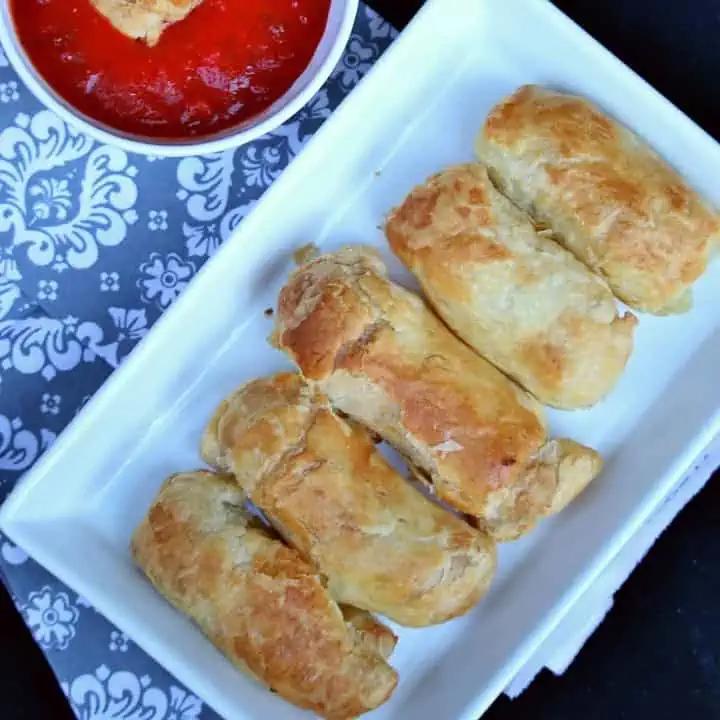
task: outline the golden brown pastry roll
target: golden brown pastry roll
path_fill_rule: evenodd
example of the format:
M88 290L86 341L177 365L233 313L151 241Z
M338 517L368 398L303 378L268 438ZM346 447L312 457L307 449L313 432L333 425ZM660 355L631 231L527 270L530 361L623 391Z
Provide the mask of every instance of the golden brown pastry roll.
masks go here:
M386 662L385 654L394 647L393 635L373 619L350 609L347 618L326 590L318 573L242 508L243 495L233 478L205 471L178 474L167 479L132 539L132 555L156 588L179 610L188 615L234 664L293 703L328 718L346 719L380 706L389 697L397 682L396 672Z
M327 578L327 589L338 602L377 612L405 626L424 626L439 623L467 612L488 590L495 568L495 545L489 537L424 497L393 469L378 450L366 430L337 416L324 395L312 390L297 373L282 373L243 385L219 406L205 433L202 445L203 459L219 469L232 472L249 499L264 513L280 534Z
M719 240L720 224L717 214L642 139L604 114L587 99L535 86L525 86L493 108L476 141L477 156L491 169L491 176L506 196L552 230L556 238L587 265L604 276L615 294L633 308L658 314L686 311L692 304L691 285L705 270L712 246Z
M500 541L517 537L546 515L562 508L598 474L602 462L597 452L569 440L549 440L541 406L503 374L455 337L417 296L388 280L383 262L372 250L354 247L320 257L297 270L281 292L273 340L330 399L335 407L372 429L400 451L433 486L438 496L459 510L479 518L481 525Z
M401 206L392 212L384 229L392 249L419 281L423 291L440 316L463 340L545 403L570 410L595 404L613 388L631 353L635 317L629 313L619 317L615 300L607 285L559 245L536 231L530 219L493 186L483 165L466 163L440 172L412 191Z

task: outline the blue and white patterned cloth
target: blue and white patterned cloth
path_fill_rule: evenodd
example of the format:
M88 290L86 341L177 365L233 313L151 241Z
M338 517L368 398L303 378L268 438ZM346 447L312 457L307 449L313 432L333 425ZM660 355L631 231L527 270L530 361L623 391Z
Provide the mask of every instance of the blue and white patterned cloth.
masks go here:
M231 233L259 197L392 41L395 31L370 9L362 7L345 55L329 81L303 111L276 132L242 148L222 154L177 160L130 155L117 148L101 145L65 125L59 118L41 107L20 82L0 49L0 501L139 341L207 259ZM14 600L53 667L77 715L84 719L203 720L217 716L77 595L0 534L0 568Z

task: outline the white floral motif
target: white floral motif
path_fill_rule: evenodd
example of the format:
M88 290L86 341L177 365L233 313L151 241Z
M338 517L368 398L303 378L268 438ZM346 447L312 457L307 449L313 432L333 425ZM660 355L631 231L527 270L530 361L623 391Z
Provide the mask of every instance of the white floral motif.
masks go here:
M110 651L127 652L129 645L127 635L117 630L112 630L110 634L110 638L108 647Z
M211 155L185 158L178 163L177 176L188 212L193 219L202 222L214 221L223 215L228 205L234 167L234 152L225 152Z
M297 135L303 142L308 138L316 131L322 122L330 116L331 110L329 97L327 89L323 88L314 96L298 114L296 122L298 128Z
M170 686L170 706L167 720L198 720L203 709L203 703L199 698L175 686Z
M43 393L41 400L41 412L44 414L58 415L60 409L61 399L58 394Z
M186 239L186 249L189 257L208 258L230 234L247 212L252 199L228 211L236 153L224 153L183 159L178 166L177 177L181 186L176 195L186 202L187 211L193 221L183 223L183 233ZM258 142L282 143L287 148L286 155L296 152L301 144L298 139L298 122L291 129L283 128L279 131L279 139L273 140L274 134ZM253 163L242 156L239 164ZM251 173L256 171L254 167L250 167ZM274 170L269 174L277 174Z
M118 148L95 145L93 141L65 124L54 114L43 110L32 116L18 114L13 125L0 132L0 232L10 233L14 246L27 247L28 258L35 264L41 266L51 265L60 272L68 266L78 269L88 268L96 262L100 246L113 246L123 242L127 233L126 212L132 208L137 198L137 186L128 173L129 167L126 153ZM66 177L52 181L37 175L66 168ZM70 179L77 183L74 202L70 203Z
M138 340L145 336L148 330L146 313L145 309L127 309L111 306L108 310L114 325L118 332L115 341L104 346L98 352L109 362L112 367L117 367Z
M28 191L29 195L34 198L30 206L31 213L30 224L39 221L45 221L53 218L59 221L67 220L69 210L72 206L71 196L68 179L41 178L38 182L30 185Z
M93 348L100 346L103 336L101 328L94 322L79 323L77 318L68 315L63 320L47 317L31 317L18 320L8 320L0 321L0 370L12 367L17 371L24 374L34 374L40 372L45 379L50 380L55 377L58 371L70 371L82 362L92 362L95 358L96 354Z
M160 211L150 210L149 215L148 228L152 231L163 231L168 229L167 219L168 215L166 210L158 210Z
M73 334L77 331L79 320L78 318L71 315L66 315L62 320L62 325L66 328L67 332Z
M79 720L162 720L166 717L169 705L168 697L164 691L152 685L149 676L139 677L135 674L127 671L119 671L111 672L107 666L102 665L96 669L94 673L81 675L69 683L60 683L76 715Z
M344 53L340 63L334 71L333 76L339 78L340 85L346 90L351 89L371 67L378 54L378 49L375 45L369 44L359 35L353 34Z
M38 289L37 296L39 300L52 302L56 300L58 296L57 289L58 291L58 283L54 280L40 280L38 283Z
M291 123L280 128L275 132L241 148L239 158L239 163L248 186L254 186L264 189L270 186L301 148L303 144L298 136L299 128L298 123Z
M209 223L197 225L192 225L188 223L183 223L183 233L186 239L186 248L188 256L193 257L209 257L217 250L221 243L221 239L217 223Z
M214 222L195 225L183 222L183 233L186 239L186 249L189 257L210 257L218 248L233 232L240 222L247 214L254 201L252 200L247 204L242 205L231 210L223 216L219 224Z
M50 446L55 438L55 434L48 430L42 428L38 435L23 427L22 421L18 418L11 419L4 415L0 415L0 471L20 472L30 467L44 450Z
M60 274L69 268L69 266L65 259L65 256L61 253L56 253L55 260L52 264L52 269L59 274Z
M0 102L5 104L19 100L18 84L14 80L12 81L4 82L0 83Z
M27 604L23 608L23 613L36 641L45 649L66 649L76 632L76 626L79 616L79 611L70 601L67 593L63 592L54 593L52 587L46 586L39 591L30 593Z
M114 271L110 272L101 272L100 277L100 288L101 292L116 292L120 289L119 282L119 273Z
M170 253L164 263L159 253L151 253L149 261L141 265L139 270L147 277L138 279L138 286L141 291L142 300L149 303L157 297L157 305L162 309L167 308L176 298L185 287L195 270L194 265L190 262L185 262L176 253Z

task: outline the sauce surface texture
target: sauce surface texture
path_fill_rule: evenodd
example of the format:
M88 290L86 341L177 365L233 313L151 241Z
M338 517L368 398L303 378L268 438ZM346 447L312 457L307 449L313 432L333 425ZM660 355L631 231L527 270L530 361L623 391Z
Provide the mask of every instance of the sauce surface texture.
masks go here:
M93 8L89 0L12 0L12 11L18 35L34 67L60 96L86 115L119 130L149 137L175 139L213 134L252 118L277 100L305 70L323 34L331 0L206 0L183 20L166 29L155 48L124 36Z

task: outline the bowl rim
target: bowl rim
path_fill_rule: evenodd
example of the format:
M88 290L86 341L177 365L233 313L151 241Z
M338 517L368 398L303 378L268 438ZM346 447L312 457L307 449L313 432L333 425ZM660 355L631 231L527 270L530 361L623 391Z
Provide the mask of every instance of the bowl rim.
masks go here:
M326 28L307 67L289 88L272 104L258 115L236 129L229 128L223 136L204 139L165 141L146 139L111 128L83 114L54 91L35 68L25 51L15 28L10 7L10 0L0 0L0 43L9 63L26 87L44 107L59 116L65 123L103 144L118 147L130 153L176 158L227 151L248 143L278 128L304 107L329 78L349 41L358 11L359 0L331 0ZM317 68L310 70L321 48L327 51Z

